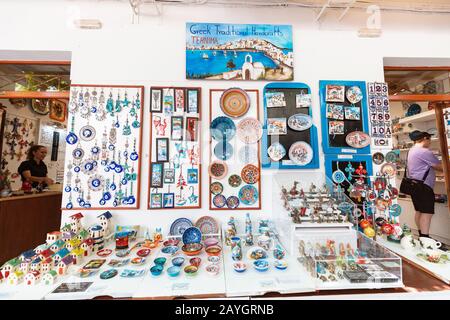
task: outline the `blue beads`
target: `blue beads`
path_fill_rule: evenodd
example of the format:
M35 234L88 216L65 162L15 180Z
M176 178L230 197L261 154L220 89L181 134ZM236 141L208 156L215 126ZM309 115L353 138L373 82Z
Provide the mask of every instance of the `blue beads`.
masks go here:
M76 134L72 132L70 132L66 137L66 142L71 145L72 145L78 142L78 138Z

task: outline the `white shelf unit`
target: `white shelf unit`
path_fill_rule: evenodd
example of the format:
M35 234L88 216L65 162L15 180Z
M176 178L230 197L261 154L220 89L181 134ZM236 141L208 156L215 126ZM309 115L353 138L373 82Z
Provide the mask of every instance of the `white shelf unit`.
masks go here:
M422 112L416 115L403 118L402 117L399 121L399 124L405 124L419 122L430 121L435 120L435 110L431 110L423 112Z

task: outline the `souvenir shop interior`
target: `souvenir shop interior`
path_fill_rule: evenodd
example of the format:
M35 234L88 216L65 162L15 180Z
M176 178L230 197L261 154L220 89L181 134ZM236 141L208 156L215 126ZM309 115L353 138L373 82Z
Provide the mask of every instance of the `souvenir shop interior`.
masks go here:
M0 299L30 299L65 300L107 298L122 299L229 298L347 298L375 295L388 298L450 296L450 45L449 4L444 1L388 1L378 7L374 1L280 1L283 5L258 1L60 1L7 1L0 5L0 23L10 29L0 47ZM430 149L443 168L433 173L434 209L428 237L418 231L413 200L400 186L407 176L407 157L413 145L412 132L430 136ZM11 12L18 12L21 19L11 18ZM31 179L22 168L27 163Z

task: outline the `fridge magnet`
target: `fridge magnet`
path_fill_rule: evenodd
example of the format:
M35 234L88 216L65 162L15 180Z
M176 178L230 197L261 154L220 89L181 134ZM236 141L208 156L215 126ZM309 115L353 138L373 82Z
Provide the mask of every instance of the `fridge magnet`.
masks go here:
M172 116L171 119L171 140L175 141L179 141L183 140L183 117L177 116Z
M241 120L237 125L237 135L241 141L247 144L252 144L257 142L261 139L263 132L262 126L260 122L256 118L248 117Z
M60 122L64 122L66 117L66 103L62 101L56 100L50 100L50 113L49 115L50 119L55 120Z
M344 109L343 105L329 104L327 104L327 118L330 119L340 120L344 120Z
M188 113L198 113L198 94L199 96L198 90L189 90L188 88L187 92L188 97L187 112Z
M299 131L303 131L309 129L312 125L312 120L311 116L301 113L291 115L288 120L288 125L292 130Z
M287 129L286 118L271 118L267 119L268 123L267 124L268 131L268 135L283 135L287 134Z
M348 120L360 120L361 118L361 112L360 107L350 106L345 106L345 119Z
M174 184L175 182L175 169L169 168L164 168L164 184Z
M163 208L174 208L174 197L175 197L174 193L164 193L163 196Z
M163 164L161 163L151 163L151 184L150 184L152 188L161 188L163 185Z
M192 168L187 170L187 183L190 184L197 184L198 182L198 169Z
M164 89L163 90L163 106L164 114L167 116L171 116L174 111L174 89L172 88L166 88Z
M342 121L330 121L329 124L329 135L343 135L344 133L344 122Z
M346 143L350 146L357 149L366 147L366 146L370 145L370 137L367 133L360 131L354 131L349 133L346 137Z
M363 94L361 89L357 86L353 86L349 88L346 93L347 99L351 102L349 103L355 104L361 101L363 97Z
M267 109L268 108L284 107L286 106L286 102L284 93L282 92L266 92Z
M185 140L188 141L197 141L198 139L198 118L187 117L186 120L186 135Z
M298 141L291 145L291 146L289 150L289 156L290 160L299 165L306 165L310 163L312 161L313 157L313 150L311 146L307 143L303 141Z
M157 138L156 141L156 161L159 162L168 162L169 160L169 139L167 138Z
M162 194L160 193L152 193L150 199L150 207L153 208L162 208Z
M250 98L247 93L243 89L237 88L231 88L224 91L220 98L220 106L223 112L228 116L233 118L237 118L242 116L246 114L250 107Z
M92 282L76 282L74 283L63 283L58 286L53 292L52 290L52 294L65 293L75 293L84 292L94 283Z
M282 159L286 154L286 150L282 144L278 142L274 142L268 149L268 154L271 159L271 160L276 162Z
M296 108L308 108L310 107L312 103L311 94L297 94L296 97Z
M345 86L335 85L326 85L326 101L329 102L345 102Z
M162 112L162 90L158 89L151 89L151 112Z
M185 110L185 102L184 89L175 89L175 112L178 113L183 113Z
M83 265L83 269L97 269L101 268L106 261L106 259L93 259L95 260L90 260L84 267Z

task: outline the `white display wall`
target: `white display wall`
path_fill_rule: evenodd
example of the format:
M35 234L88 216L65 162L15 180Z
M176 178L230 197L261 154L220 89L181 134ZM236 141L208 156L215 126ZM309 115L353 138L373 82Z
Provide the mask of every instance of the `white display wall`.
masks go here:
M370 15L360 10L352 10L339 22L341 11L328 10L318 23L315 18L319 10L299 8L228 8L201 6L164 6L160 17L140 17L140 24L131 24L132 14L128 1L39 1L39 5L32 1L19 1L7 0L0 3L0 25L3 30L11 30L2 34L1 50L52 50L71 51L72 59L71 82L81 84L121 84L145 86L145 99L144 114L149 115L149 86L202 86L202 106L208 106L209 89L237 86L247 89L259 89L262 102L262 90L266 82L185 81L185 22L203 22L289 24L293 25L295 81L305 83L311 86L314 124L319 127L320 114L318 89L319 79L383 81L383 57L424 57L435 58L450 57L450 26L447 15L423 15L408 13L382 13L383 35L379 38L358 38L357 29L365 26ZM170 211L147 210L145 202L141 201L141 211L112 211L116 223L131 224L137 223L153 227L162 226L166 231L171 222L180 215L195 219L208 212L208 197L205 193L202 198L202 209L188 210L182 212ZM273 201L278 198L278 191L272 195L272 177L278 171L262 169L262 210L251 212L252 217L271 215ZM149 173L149 121L143 124L142 185L140 197L146 200L148 191L144 182ZM102 30L81 30L70 27L73 18L97 18L103 21ZM213 216L224 222L231 215L243 219L246 211L214 211ZM321 170L291 170L292 176L301 181L312 172L323 172L323 154L320 158ZM202 190L209 190L207 166L202 166ZM206 151L209 123L202 121L203 137L202 148ZM101 211L88 211L85 215L89 225ZM209 118L208 109L204 107L203 120ZM63 212L63 221L74 212ZM322 142L319 129L319 146Z

